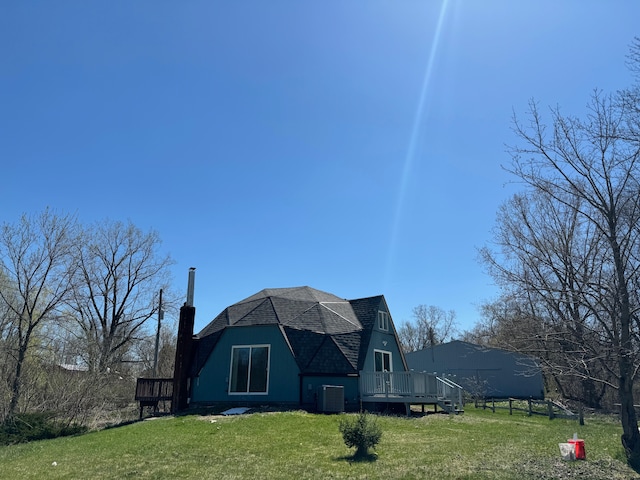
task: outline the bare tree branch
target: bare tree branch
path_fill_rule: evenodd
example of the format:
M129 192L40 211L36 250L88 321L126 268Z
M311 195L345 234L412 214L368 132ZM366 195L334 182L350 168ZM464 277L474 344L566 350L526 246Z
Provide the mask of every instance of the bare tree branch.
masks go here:
M78 246L77 253L79 260L78 282L69 305L83 334L86 344L85 360L92 371L106 371L123 360L136 340L145 336L144 328L147 321L158 313L156 296L161 288L168 289L168 268L172 261L168 256L159 256L158 249L161 240L156 232L143 233L133 225L107 221L85 230L84 241Z
M0 289L0 299L8 313L11 332L8 345L13 362L13 370L11 376L11 397L6 415L11 416L16 412L21 397L23 382L23 371L27 354L31 347L34 337L45 324L55 321L60 312L63 303L71 292L74 267L72 247L76 241L77 225L73 217L66 215L57 215L48 209L38 216L23 216L18 224L4 224L0 232L0 251L4 281Z

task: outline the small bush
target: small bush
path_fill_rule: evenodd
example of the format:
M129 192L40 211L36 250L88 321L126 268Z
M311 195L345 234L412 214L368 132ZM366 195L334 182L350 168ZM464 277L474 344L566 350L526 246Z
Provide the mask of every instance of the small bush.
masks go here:
M355 457L362 457L367 455L369 448L374 448L380 441L382 434L382 430L375 418L363 411L354 418L346 417L340 420L339 428L346 446L350 448L356 447Z
M0 445L8 445L18 443L23 443L35 440L49 439L64 436L73 435L86 432L87 428L83 426L74 424L66 425L55 420L52 414L42 413L23 413L6 419L0 426Z

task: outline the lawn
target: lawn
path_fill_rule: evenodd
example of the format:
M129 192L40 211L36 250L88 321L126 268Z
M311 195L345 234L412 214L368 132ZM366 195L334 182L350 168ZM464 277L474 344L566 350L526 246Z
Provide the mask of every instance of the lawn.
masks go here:
M587 418L585 427L569 420L528 417L521 412L510 416L507 411L475 410L472 405L462 416L435 415L407 417L381 416L377 419L383 430L382 439L376 450L378 456L365 461L354 461L339 432L340 415L319 415L302 412L256 413L230 417L192 415L152 419L78 436L0 447L0 477L10 479L144 478L149 479L197 478L252 479L275 478L290 479L425 479L533 479L570 478L615 480L640 477L626 466L620 440L621 428L613 418ZM574 432L585 440L587 461L562 462L557 444L573 436Z

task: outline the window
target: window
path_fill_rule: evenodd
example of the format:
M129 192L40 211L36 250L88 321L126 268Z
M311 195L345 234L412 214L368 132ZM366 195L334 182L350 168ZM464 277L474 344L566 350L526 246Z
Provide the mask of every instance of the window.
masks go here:
M391 376L388 372L392 372L392 361L391 352L379 350L374 350L374 369L377 374L375 377L375 393L389 393L393 391L393 384Z
M392 368L391 353L387 351L374 350L374 361L375 363L374 368L376 372L391 372Z
M381 330L388 331L389 329L389 315L387 312L383 311L378 311L378 328Z
M236 346L232 347L231 358L231 370L229 388L229 394L268 394L268 388L269 357L270 349L270 345L252 345L248 346Z

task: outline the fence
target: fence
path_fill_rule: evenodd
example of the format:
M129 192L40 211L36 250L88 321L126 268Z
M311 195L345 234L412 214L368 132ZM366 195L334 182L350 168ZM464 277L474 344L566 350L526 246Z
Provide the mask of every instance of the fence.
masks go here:
M551 420L555 418L562 418L574 420L578 420L580 425L584 425L584 415L582 405L580 405L578 414L572 412L565 407L557 403L550 400L535 400L530 398L525 400L512 398L495 400L497 399L492 399L488 402L486 398L480 399L476 398L474 403L476 408L489 409L495 414L496 409L508 409L511 416L514 411L521 411L526 412L528 416L538 415L547 416Z

